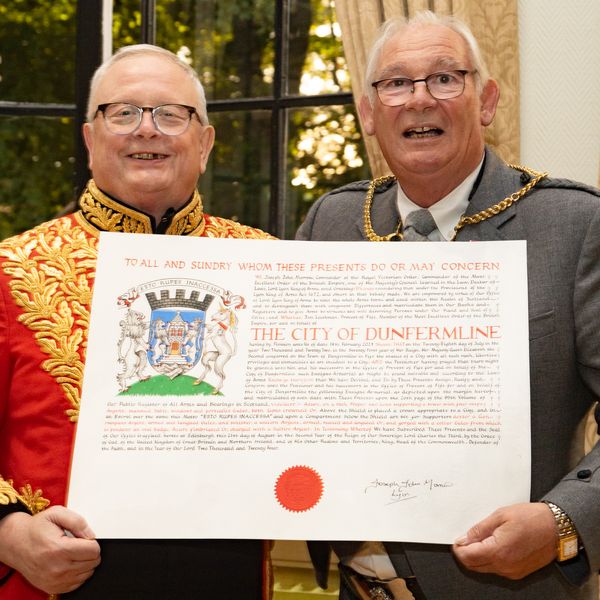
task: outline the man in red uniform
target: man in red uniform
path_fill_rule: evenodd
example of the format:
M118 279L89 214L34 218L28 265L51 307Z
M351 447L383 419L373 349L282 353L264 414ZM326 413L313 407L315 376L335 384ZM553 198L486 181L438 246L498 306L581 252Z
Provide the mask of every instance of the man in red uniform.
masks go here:
M0 600L27 600L55 598L151 599L226 598L261 600L268 597L267 545L258 540L96 540L84 517L64 507L70 458L78 413L99 231L235 238L269 238L268 233L204 213L196 185L205 168L214 140L214 130L208 123L204 92L195 72L173 54L156 46L140 45L123 48L98 69L92 81L88 118L83 130L93 177L80 199L80 211L39 226L0 244L0 440ZM177 493L175 489L161 489L158 493ZM182 511L194 509L182 501Z

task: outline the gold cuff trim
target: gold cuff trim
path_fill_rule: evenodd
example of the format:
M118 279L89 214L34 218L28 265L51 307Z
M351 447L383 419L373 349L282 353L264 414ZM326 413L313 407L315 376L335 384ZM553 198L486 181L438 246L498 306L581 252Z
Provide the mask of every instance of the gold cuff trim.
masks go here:
M42 496L42 491L39 489L34 492L31 486L27 484L18 491L13 487L13 483L11 479L5 480L0 474L0 505L16 504L18 502L22 503L29 511L33 515L43 511L51 502Z

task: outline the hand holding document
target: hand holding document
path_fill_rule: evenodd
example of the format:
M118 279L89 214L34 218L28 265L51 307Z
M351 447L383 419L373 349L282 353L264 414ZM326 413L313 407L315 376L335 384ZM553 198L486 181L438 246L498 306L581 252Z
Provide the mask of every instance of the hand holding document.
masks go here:
M85 516L98 537L168 537L391 540L448 543L500 505L529 500L530 461L526 254L524 242L436 243L388 244L194 239L106 233L101 236L80 417L74 454L68 506Z

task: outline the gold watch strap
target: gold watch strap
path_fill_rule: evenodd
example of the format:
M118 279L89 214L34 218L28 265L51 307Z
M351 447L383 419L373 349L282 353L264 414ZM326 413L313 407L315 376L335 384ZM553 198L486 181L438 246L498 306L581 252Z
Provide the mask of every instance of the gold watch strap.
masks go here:
M577 556L579 551L579 537L574 524L567 514L559 507L555 504L549 501L543 501L548 505L554 516L556 522L558 534L557 551L557 561L561 562L569 560Z

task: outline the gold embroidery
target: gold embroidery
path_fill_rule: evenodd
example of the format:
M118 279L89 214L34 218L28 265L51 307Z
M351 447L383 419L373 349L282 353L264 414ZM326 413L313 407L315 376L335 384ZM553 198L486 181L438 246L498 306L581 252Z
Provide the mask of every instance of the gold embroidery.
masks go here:
M84 357L97 249L97 227L104 230L131 232L151 232L149 218L115 202L99 191L91 179L81 199L82 210L74 216L81 227L74 226L69 216L39 226L19 236L7 240L0 245L0 255L6 258L3 267L6 274L11 277L10 288L16 304L24 310L18 320L33 331L36 342L47 357L41 367L56 379L71 407L65 412L73 423L78 420ZM177 214L167 230L167 234L238 238L275 239L269 234L226 219L203 215L200 195L196 191L193 200Z
M204 221L203 206L199 192L195 190L193 200L184 207L180 212L176 214L165 233L168 235L199 235L204 227Z
M5 480L0 474L0 505L15 504L20 501L33 514L37 514L46 508L50 503L50 501L42 497L42 493L39 489L34 492L29 484L21 488L19 492L13 487L13 483L11 479Z
M99 230L106 231L132 233L153 233L150 217L120 203L115 201L98 189L94 181L90 180L80 199L81 214L89 223ZM202 202L199 193L195 189L193 199L174 215L173 219L165 233L169 235L190 235L202 227L204 218Z
M133 233L152 233L151 219L146 215L115 201L99 190L94 181L90 180L80 199L80 205L81 211L75 215L76 219L87 230L93 233L97 230ZM257 229L249 227L233 221L204 214L202 201L199 192L195 190L192 200L176 213L165 232L168 235L202 236L218 238L227 238L276 239L269 234Z
M19 495L12 485L12 480L4 480L0 475L0 504L4 505L8 505L10 503L14 504L17 502Z
M3 267L5 273L11 277L10 286L15 303L24 310L18 320L33 331L35 339L44 354L49 357L40 366L56 379L71 406L66 412L70 420L76 422L79 412L84 353L86 342L96 255L97 238L87 236L83 230L73 226L70 217L64 217L55 221L41 225L19 236L6 240L0 247L0 255L6 258Z
M205 237L218 238L233 238L256 239L275 239L273 236L259 229L249 227L236 222L219 217L205 215L205 226L203 234Z

